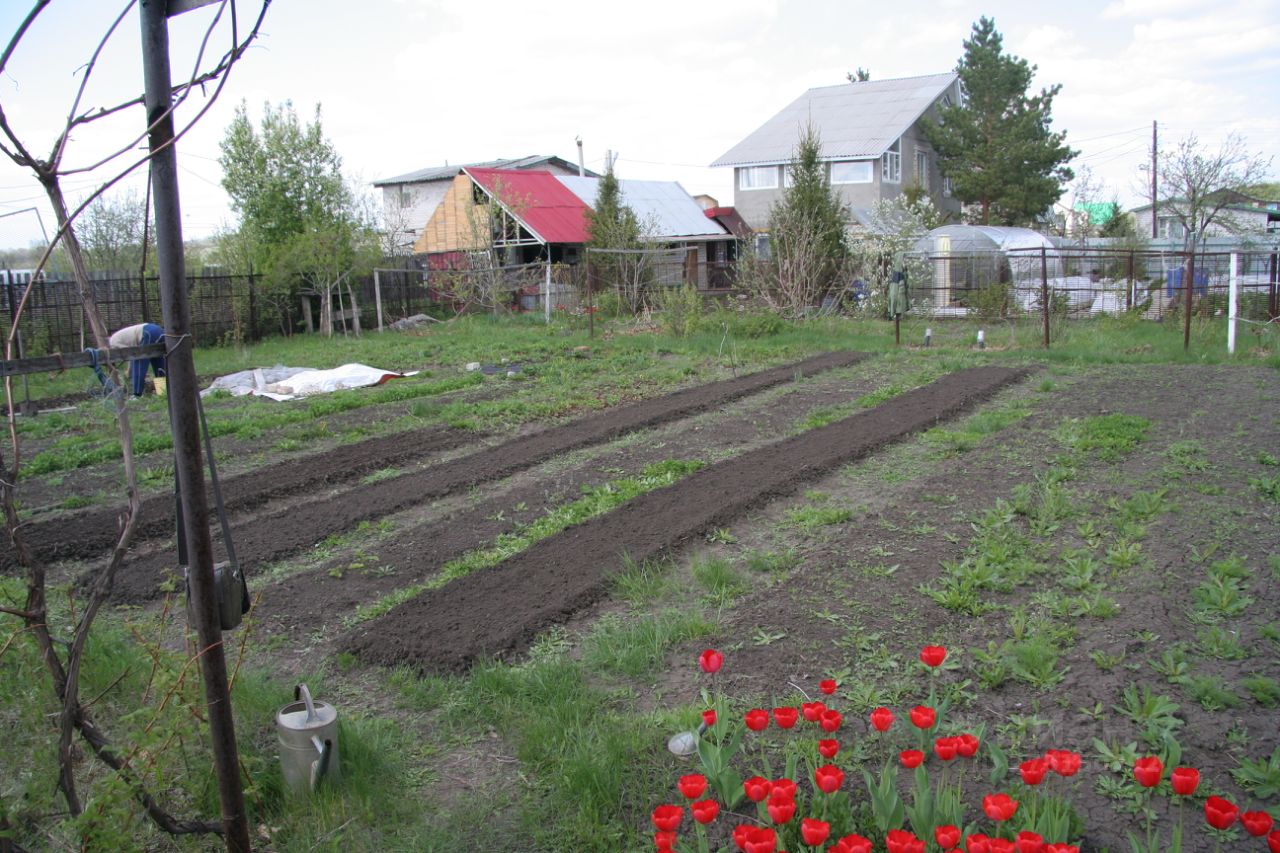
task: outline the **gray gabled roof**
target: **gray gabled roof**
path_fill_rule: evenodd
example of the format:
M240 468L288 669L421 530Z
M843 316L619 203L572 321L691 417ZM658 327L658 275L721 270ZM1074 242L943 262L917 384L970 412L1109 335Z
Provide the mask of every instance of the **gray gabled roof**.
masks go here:
M495 160L483 162L431 167L373 182L373 186L378 187L397 184L429 182L450 179L458 175L465 168L530 169L550 162L565 169L576 169L576 165L554 155L532 155L520 158ZM588 175L598 176L590 170L585 170Z
M705 215L703 208L676 182L636 180L618 180L622 202L631 208L640 222L651 224L655 230L654 238L724 238L729 236L725 228ZM590 207L594 208L600 180L596 178L571 176L556 176L557 180Z
M810 89L710 165L714 167L791 162L802 129L811 121L819 132L823 160L876 159L956 82L958 75L953 72L944 74L844 84Z

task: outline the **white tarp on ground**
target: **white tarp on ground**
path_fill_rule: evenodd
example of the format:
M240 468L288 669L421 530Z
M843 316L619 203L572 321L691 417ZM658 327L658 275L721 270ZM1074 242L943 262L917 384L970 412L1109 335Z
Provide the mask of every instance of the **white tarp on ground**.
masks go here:
M317 370L309 368L293 368L280 366L243 371L218 378L208 388L201 392L203 396L219 390L228 392L234 396L255 395L277 400L287 400L340 390L380 384L390 379L415 375L416 371L408 373L392 372L352 362L330 370Z

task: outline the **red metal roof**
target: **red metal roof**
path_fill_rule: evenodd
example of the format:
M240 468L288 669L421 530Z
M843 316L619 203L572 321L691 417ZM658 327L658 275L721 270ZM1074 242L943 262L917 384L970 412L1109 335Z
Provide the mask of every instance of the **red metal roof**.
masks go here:
M465 172L491 195L496 198L535 236L544 243L567 244L580 244L588 241L585 215L588 209L585 203L548 172L483 168L465 168Z

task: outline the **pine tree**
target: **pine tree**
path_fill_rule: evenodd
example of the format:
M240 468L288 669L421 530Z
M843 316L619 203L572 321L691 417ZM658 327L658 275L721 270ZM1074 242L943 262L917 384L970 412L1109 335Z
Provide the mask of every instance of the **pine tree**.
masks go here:
M1018 224L1030 222L1050 208L1064 193L1064 184L1074 176L1067 164L1078 153L1065 145L1065 134L1050 131L1052 101L1062 87L1057 84L1032 96L1026 95L1036 68L1020 58L1003 52L1002 39L993 19L982 17L974 26L957 69L967 102L941 108L938 125L925 125L929 140L938 155L940 172L952 182L953 194L963 202L980 205L979 223Z
M844 207L830 185L821 156L822 144L816 128L810 125L803 130L788 170L788 185L780 200L771 208L769 229L772 257L778 272L780 289L789 295L786 300L794 311L809 305L834 287L847 252L846 236L847 218Z
M620 185L610 164L604 175L600 180L594 206L586 212L588 244L591 248L608 249L636 249L640 243L640 225L634 211L622 201Z

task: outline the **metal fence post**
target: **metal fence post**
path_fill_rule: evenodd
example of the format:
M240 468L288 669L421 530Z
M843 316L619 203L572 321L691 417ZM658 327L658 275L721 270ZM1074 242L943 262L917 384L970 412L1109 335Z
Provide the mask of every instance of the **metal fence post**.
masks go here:
M1041 261L1042 295L1043 335L1043 345L1047 350L1050 345L1050 306L1047 269L1047 250L1042 245L1040 249Z
M1185 280L1184 333L1184 350L1189 349L1192 303L1192 289L1194 274L1194 238L1191 250L1187 255L1185 270Z
M1238 276L1238 256L1236 252L1231 252L1230 259L1228 297L1228 319L1227 342L1229 355L1235 353L1237 316Z
M1134 250L1130 249L1128 255L1128 264L1127 277L1128 285L1126 289L1126 311L1131 311L1133 306L1135 283L1135 259Z

